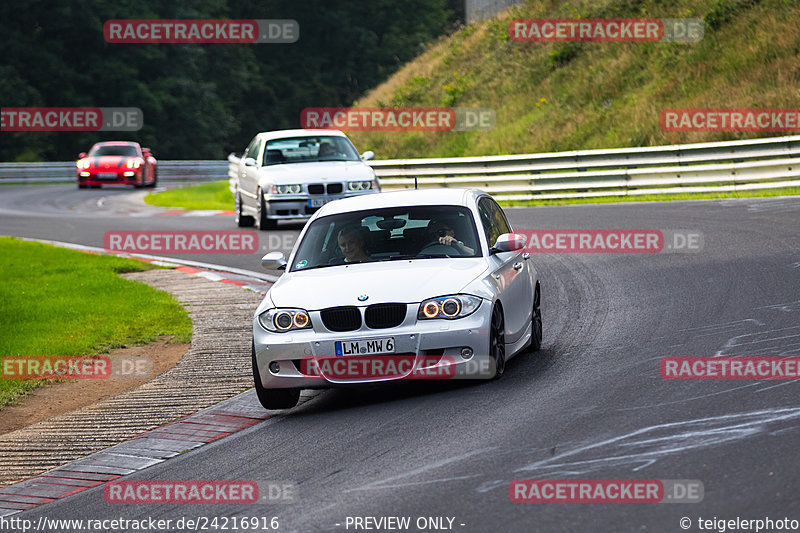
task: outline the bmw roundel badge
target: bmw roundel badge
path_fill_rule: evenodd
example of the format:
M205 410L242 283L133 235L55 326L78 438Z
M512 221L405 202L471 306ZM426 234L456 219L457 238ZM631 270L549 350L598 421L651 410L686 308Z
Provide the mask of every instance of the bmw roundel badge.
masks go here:
M362 301L360 302L366 301L369 297L368 295L364 294L357 296L358 301Z

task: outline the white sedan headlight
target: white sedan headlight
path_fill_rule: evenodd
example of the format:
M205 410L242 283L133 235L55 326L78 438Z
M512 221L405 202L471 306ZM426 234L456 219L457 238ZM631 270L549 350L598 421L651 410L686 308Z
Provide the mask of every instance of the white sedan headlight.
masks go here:
M311 328L311 322L308 313L302 309L290 308L272 308L259 315L259 323L266 329L273 332L280 333L302 329L307 329Z
M351 181L347 183L347 189L349 192L353 192L369 190L373 188L373 180L365 180L363 181Z
M302 193L302 185L298 184L290 184L286 185L272 185L270 192L272 194L298 194Z
M455 295L443 296L426 300L421 302L418 313L418 320L439 319L446 319L451 320L465 317L475 312L481 304L481 298L475 296L464 294L457 294Z

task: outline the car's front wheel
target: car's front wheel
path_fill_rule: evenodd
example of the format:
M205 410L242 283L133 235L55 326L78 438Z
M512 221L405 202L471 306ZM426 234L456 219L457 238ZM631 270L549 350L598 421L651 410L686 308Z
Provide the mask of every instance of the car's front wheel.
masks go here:
M490 357L490 364L493 370L492 379L496 379L502 376L504 372L506 360L505 353L505 342L504 319L502 310L499 305L494 308L491 319L489 345Z
M152 171L152 182L146 185L148 186L146 187L155 188L157 184L157 168L154 167Z
M253 226L255 222L254 217L248 215L244 215L242 209L243 208L242 204L241 193L237 191L235 197L235 221L238 227L249 227Z
M295 388L291 389L265 389L262 384L255 354L254 343L252 346L252 366L255 388L258 399L262 406L266 409L285 409L293 407L298 403L300 394L300 389Z
M263 195L260 187L257 191L257 205L256 222L260 231L275 229L277 226L277 220L267 218L267 212Z

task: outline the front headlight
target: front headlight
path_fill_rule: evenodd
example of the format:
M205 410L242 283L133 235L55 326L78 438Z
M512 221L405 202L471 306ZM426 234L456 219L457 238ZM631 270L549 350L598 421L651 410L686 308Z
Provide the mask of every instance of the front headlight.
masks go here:
M140 159L132 158L133 159L128 159L126 163L126 167L130 169L138 169L143 163L144 162Z
M352 181L347 183L347 189L349 192L353 192L369 190L373 188L373 181L369 180L370 181Z
M451 320L465 317L475 312L481 304L481 299L475 296L464 294L457 294L455 295L443 296L426 300L421 303L418 312L418 320L439 319L444 319Z
M290 184L286 185L272 185L270 192L272 194L298 194L302 193L302 185L298 184Z
M76 164L78 169L87 169L90 167L91 163L89 158L85 158L78 160Z
M273 332L281 333L294 330L307 329L312 328L308 312L302 309L290 308L272 308L259 315L259 323L266 329Z

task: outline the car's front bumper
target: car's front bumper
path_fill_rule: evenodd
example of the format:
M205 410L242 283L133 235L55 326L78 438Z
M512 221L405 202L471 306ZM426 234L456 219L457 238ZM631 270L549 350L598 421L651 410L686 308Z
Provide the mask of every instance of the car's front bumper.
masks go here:
M113 172L101 172L92 170L88 171L79 171L77 176L79 184L92 186L101 185L107 185L118 184L127 185L140 183L142 170L140 169L134 170L126 169ZM132 172L133 174L129 176L124 176L125 172Z
M379 190L367 190L369 191L348 192L339 194L321 195L302 194L292 195L286 195L264 194L266 213L266 218L276 220L286 219L309 218L326 203L340 199L367 194L372 194L380 192Z
M416 320L418 304L408 304L407 319L399 327L383 329L370 329L365 326L354 332L330 332L323 327L319 312L309 312L314 329L275 333L265 330L256 318L254 322L254 341L256 362L263 387L267 389L276 388L326 388L339 385L382 382L409 379L473 379L490 377L494 374L492 362L489 357L489 330L491 315L491 302L483 301L479 309L467 317L454 320ZM339 341L382 340L393 338L395 347L393 353L369 356L351 355L336 355L335 343ZM471 348L473 356L466 358L461 355L464 348ZM273 372L269 366L274 362L278 364L277 372ZM387 371L393 361L398 372ZM360 360L362 364L345 364L345 361ZM376 364L380 365L384 360L387 364L376 371Z

